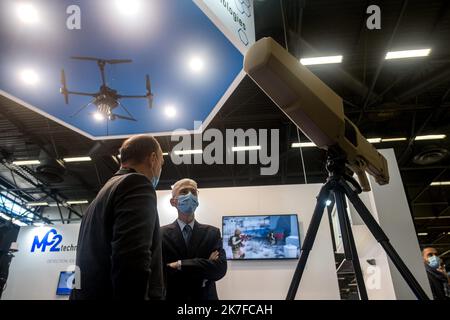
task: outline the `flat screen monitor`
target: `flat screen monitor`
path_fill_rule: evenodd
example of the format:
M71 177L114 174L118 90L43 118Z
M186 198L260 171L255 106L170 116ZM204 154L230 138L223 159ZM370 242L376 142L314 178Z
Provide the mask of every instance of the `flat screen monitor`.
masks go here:
M300 246L298 221L297 214L282 214L278 215L223 216L222 221L222 226L223 246L228 260L266 260L297 259L299 256Z
M74 283L75 276L75 272L61 271L63 272L60 272L57 290L56 293L58 295L70 295L70 293L73 287Z

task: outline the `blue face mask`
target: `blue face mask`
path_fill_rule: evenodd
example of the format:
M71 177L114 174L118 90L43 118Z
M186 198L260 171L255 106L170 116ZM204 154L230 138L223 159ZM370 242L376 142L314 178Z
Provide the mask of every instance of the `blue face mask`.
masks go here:
M177 198L178 202L177 207L180 212L187 215L192 215L195 211L199 204L198 199L198 197L193 195L190 191L188 194L184 195L179 195Z
M162 167L159 172L158 176L156 176L152 177L151 182L155 190L157 186L159 181L162 169Z
M427 258L429 266L434 269L435 269L439 268L440 264L440 258L437 256L433 255L433 256Z

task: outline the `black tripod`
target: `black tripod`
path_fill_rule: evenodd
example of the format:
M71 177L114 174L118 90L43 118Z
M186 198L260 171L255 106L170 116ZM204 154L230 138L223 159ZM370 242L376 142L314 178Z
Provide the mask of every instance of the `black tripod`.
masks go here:
M308 257L313 245L327 201L332 193L334 195L338 218L341 231L344 250L346 259L352 262L355 273L360 296L361 300L367 300L368 297L352 231L346 207L345 196L348 198L374 237L378 241L394 264L417 298L423 300L428 300L429 298L419 284L390 243L388 238L359 197L358 194L362 191L357 181L350 175L346 173L346 158L339 152L335 150L329 150L327 160L326 168L328 172L328 177L326 182L322 187L317 198L317 203L302 246L300 258L290 285L286 300L293 300L295 298Z

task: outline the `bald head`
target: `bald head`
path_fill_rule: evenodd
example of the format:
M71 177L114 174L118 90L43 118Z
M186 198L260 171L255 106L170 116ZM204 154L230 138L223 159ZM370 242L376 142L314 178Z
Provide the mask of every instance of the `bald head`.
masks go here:
M197 188L197 184L194 180L186 178L178 181L173 185L172 190L172 197L174 198L181 194L186 194L190 192L196 196L198 192Z
M144 175L150 180L154 181L154 186L155 188L161 172L164 161L161 148L157 140L149 135L143 134L139 135L133 136L124 141L120 149L121 165L124 168L131 168Z

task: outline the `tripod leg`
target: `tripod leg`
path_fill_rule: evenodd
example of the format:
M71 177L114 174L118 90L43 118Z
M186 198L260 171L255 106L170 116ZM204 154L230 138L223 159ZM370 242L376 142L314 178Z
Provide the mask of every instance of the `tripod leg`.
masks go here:
M329 197L330 193L329 189L329 185L327 182L321 189L317 198L317 201L312 218L306 234L304 242L302 246L301 251L300 258L298 263L287 294L286 300L294 300L302 277L304 269L306 265L308 257L313 245L323 214L326 205L326 201Z
M361 267L359 260L353 235L347 212L344 194L339 189L334 191L337 212L339 220L339 224L341 229L343 243L344 245L345 258L351 261L353 266L357 282L360 298L362 300L368 300L368 297Z
M423 300L429 300L429 298L415 278L391 244L387 236L369 211L357 194L344 182L339 183L344 189L345 193L368 228L371 233L383 248L417 298Z

